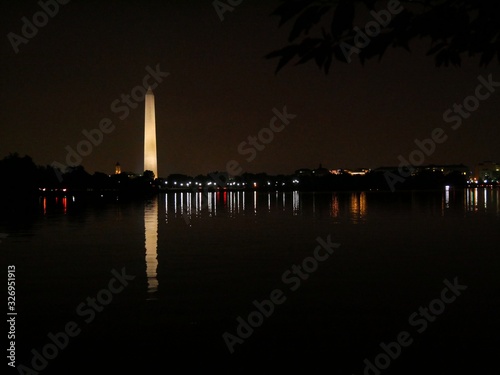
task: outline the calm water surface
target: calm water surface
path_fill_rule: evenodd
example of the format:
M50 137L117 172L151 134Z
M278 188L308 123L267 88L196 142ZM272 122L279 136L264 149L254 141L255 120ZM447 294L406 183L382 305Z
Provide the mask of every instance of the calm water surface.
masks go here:
M99 204L84 204L74 197L41 198L38 211L32 215L2 216L0 232L7 235L0 245L6 263L16 265L17 363L29 366L33 357L32 348L41 352L50 339L47 334L60 332L72 321L82 330L40 371L47 374L106 373L134 374L133 365L142 369L140 373L189 373L193 370L211 370L217 373L314 373L355 374L377 374L372 370L365 370L365 358L372 362L382 350L380 344L394 341L403 330L414 340L380 374L440 374L467 369L471 373L498 374L499 326L498 316L500 283L500 189L445 190L441 191L396 193L362 192L320 193L279 193L246 192L198 194L169 192L144 202L105 201ZM468 288L429 320L424 333L408 322L411 315L441 296L445 280L455 280ZM255 327L229 351L222 334L238 335L238 325L257 309L254 303L269 299L274 290L280 290L282 304L273 304L273 311L255 323ZM327 260L312 261L319 239L328 240L340 245ZM114 270L131 278L121 291L109 292ZM300 278L290 279L295 265L303 267ZM94 306L88 298L97 298Z

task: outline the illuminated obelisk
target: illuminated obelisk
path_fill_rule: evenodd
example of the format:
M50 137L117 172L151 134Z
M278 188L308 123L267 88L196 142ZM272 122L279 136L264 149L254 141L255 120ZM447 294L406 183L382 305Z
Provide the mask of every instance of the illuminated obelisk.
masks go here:
M144 171L149 170L153 172L156 178L158 178L157 165L156 131L155 110L155 104L154 95L150 86L145 97L145 118L144 141Z

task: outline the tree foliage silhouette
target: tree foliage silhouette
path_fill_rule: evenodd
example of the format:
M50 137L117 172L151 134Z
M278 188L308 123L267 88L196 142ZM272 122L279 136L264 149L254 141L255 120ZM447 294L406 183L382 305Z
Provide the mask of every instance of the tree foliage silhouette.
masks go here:
M426 55L434 57L437 66L460 66L464 56L480 56L480 66L487 66L496 57L500 62L500 0L399 0L403 10L392 16L386 25L382 25L379 33L370 38L369 43L352 56L357 56L362 64L367 60L376 57L381 58L389 47L403 48L409 51L411 42L418 39L424 39L429 44ZM314 61L327 75L334 61L349 62L349 54L345 53L345 45L356 46L355 39L359 29L363 30L367 22L374 19L371 12L380 12L396 0L385 1L373 0L283 0L271 15L280 17L279 25L292 24L287 46L269 53L266 58L279 58L276 73L295 60L297 64Z

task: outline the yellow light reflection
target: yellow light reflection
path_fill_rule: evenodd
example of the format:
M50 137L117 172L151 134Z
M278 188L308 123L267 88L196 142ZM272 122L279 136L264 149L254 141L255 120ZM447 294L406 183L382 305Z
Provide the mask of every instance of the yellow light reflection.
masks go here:
M335 218L339 217L339 213L340 213L338 196L335 194L334 193L332 197L331 212L331 217Z
M365 191L360 193L351 193L350 209L351 217L353 223L358 223L365 220L367 211L366 196Z
M145 205L144 212L145 234L146 262L146 270L148 285L148 293L153 293L157 291L158 287L157 270L158 264L157 255L158 233L158 201L155 197L153 201Z

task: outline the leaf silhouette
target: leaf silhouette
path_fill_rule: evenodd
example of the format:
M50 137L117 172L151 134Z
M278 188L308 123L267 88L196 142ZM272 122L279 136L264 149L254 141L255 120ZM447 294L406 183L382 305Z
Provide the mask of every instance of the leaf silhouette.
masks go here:
M480 65L485 66L491 63L496 56L500 63L500 1L484 0L400 0L403 10L393 16L385 27L381 27L380 34L371 37L370 42L356 55L361 63L375 57L381 59L389 46L410 51L410 43L417 39L429 41L429 46L425 55L434 57L436 66L460 66L463 56L480 55ZM370 16L369 10L382 11L381 2L374 0L283 0L272 14L280 17L279 27L295 18L292 24L288 39L289 45L267 55L266 58L279 58L277 73L295 57L299 58L298 64L312 61L327 74L334 60L346 63L346 57L340 46L343 42L353 45L352 40L355 34L353 29L354 21L362 15L361 20ZM329 27L324 28L324 21L330 20L325 16L332 11ZM322 37L313 39L308 36L314 32ZM364 25L358 25L362 30Z

